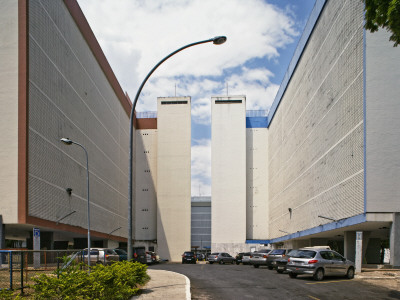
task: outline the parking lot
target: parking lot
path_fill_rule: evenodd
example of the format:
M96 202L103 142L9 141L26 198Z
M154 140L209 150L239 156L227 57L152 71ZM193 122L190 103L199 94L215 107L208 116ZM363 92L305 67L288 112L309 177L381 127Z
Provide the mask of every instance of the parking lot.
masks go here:
M372 285L369 281L358 279L354 279L350 280L338 277L327 277L322 281L314 281L312 277L300 276L295 279L289 278L288 274L279 274L273 270L269 270L265 267L255 268L248 265L240 265L232 264L221 265L201 263L193 264L189 264L168 263L158 265L150 266L150 268L167 270L172 271L186 275L190 279L191 287L192 299L303 299L400 299L400 292L392 289L377 285Z

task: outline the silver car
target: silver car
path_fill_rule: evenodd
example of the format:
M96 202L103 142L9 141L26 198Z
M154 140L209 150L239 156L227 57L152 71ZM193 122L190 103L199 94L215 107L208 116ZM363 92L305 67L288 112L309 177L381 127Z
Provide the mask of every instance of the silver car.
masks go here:
M296 278L297 275L306 274L312 275L314 279L318 281L323 280L324 276L345 276L349 279L354 278L354 271L355 273L354 263L348 260L336 252L331 250L323 249L299 249L291 252L286 268L291 278Z
M257 268L261 265L267 266L267 261L268 253L272 250L268 249L262 249L255 252L251 253L249 263L255 267L253 268Z
M236 261L236 259L229 254L224 252L216 252L218 253L213 253L208 256L208 260L210 264L217 263L222 264L229 263L234 264Z

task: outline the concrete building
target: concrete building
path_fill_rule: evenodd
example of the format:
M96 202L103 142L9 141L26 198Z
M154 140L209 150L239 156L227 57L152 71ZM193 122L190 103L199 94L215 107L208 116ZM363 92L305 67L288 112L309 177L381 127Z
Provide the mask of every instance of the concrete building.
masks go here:
M399 212L400 206L398 199L400 188L397 182L400 174L399 140L400 136L400 122L397 116L400 112L398 79L400 74L400 49L393 47L387 32L381 31L372 34L364 30L364 7L361 1L329 1L317 0L283 82L267 117L260 120L259 133L250 127L244 135L243 116L232 109L237 104L225 104L224 111L213 101L234 99L228 97L212 99L213 116L212 120L213 228L212 242L213 251L245 249L252 245L295 248L304 246L329 245L336 248L351 260L375 264L381 262L381 249L390 240L390 264L400 266ZM264 189L261 195L247 191L247 220L243 220L245 198L235 189L235 196L230 193L231 188L239 189L236 181L239 177L248 184L247 189ZM224 236L218 228L228 228L236 234L236 224L243 227L247 222L246 245L242 242L243 232L238 228L238 239L230 242L236 245L236 249L221 244L228 242L229 234ZM235 161L243 158L243 147L247 140L247 174ZM227 199L232 200L228 207L235 207L240 212L222 212L228 204ZM253 149L262 149L262 155L255 154ZM261 204L266 205L257 209L252 207ZM253 184L260 175L261 182ZM242 129L238 129L236 124L242 124ZM214 116L214 110L221 113ZM248 118L250 124L254 118ZM230 137L236 137L232 143Z
M211 192L212 194L212 251L220 251L222 250L233 253L238 252L246 239L246 124L246 114L245 110L246 100L245 96L227 96L225 97L212 97L211 102L212 121L211 164L212 168L211 172L212 184Z
M84 151L75 145L67 146L60 142L60 138L67 137L85 146L89 157L90 183L91 234L93 246L116 247L125 244L127 236L128 145L130 102L123 92L76 1L20 1L2 0L0 14L0 129L2 140L0 147L0 213L2 221L0 248L14 246L32 248L32 228L41 229L41 248L53 249L80 248L87 247L87 226L86 159Z
M158 107L157 115L145 114L137 119L136 175L135 236L135 247L144 247L148 250L155 249L161 258L173 261L179 261L183 252L191 249L191 168L191 106L190 97L159 97L157 101Z

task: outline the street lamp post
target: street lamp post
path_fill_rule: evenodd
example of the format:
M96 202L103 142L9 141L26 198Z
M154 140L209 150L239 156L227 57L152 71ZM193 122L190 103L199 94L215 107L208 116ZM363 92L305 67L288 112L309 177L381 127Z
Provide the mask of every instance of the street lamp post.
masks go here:
M197 45L211 42L216 45L224 44L227 39L225 36L219 36L206 40L195 42L182 47L169 54L156 64L153 68L147 75L141 84L136 94L132 107L130 117L130 135L129 154L129 174L128 207L128 243L127 247L128 253L128 260L131 260L133 255L132 242L132 194L133 190L132 186L133 176L133 168L132 164L133 160L133 124L135 108L140 94L145 84L150 77L153 73L161 64L174 55L183 50L190 47Z
M77 145L83 149L85 153L86 157L86 161L87 179L87 210L88 230L87 237L88 241L88 262L89 274L90 272L90 250L91 246L90 229L90 206L89 187L89 174L88 159L88 155L87 151L84 146L67 138L62 138L61 140L64 144L69 145L73 144Z

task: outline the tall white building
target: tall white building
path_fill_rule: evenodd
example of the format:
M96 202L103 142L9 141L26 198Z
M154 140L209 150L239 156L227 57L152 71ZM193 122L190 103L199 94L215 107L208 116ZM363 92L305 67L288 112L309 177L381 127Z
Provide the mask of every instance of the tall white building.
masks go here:
M246 238L246 108L246 100L245 96L229 96L225 97L212 97L211 102L212 122L211 165L212 169L211 173L212 183L212 234L211 243L212 251L219 251L236 252L240 250Z

